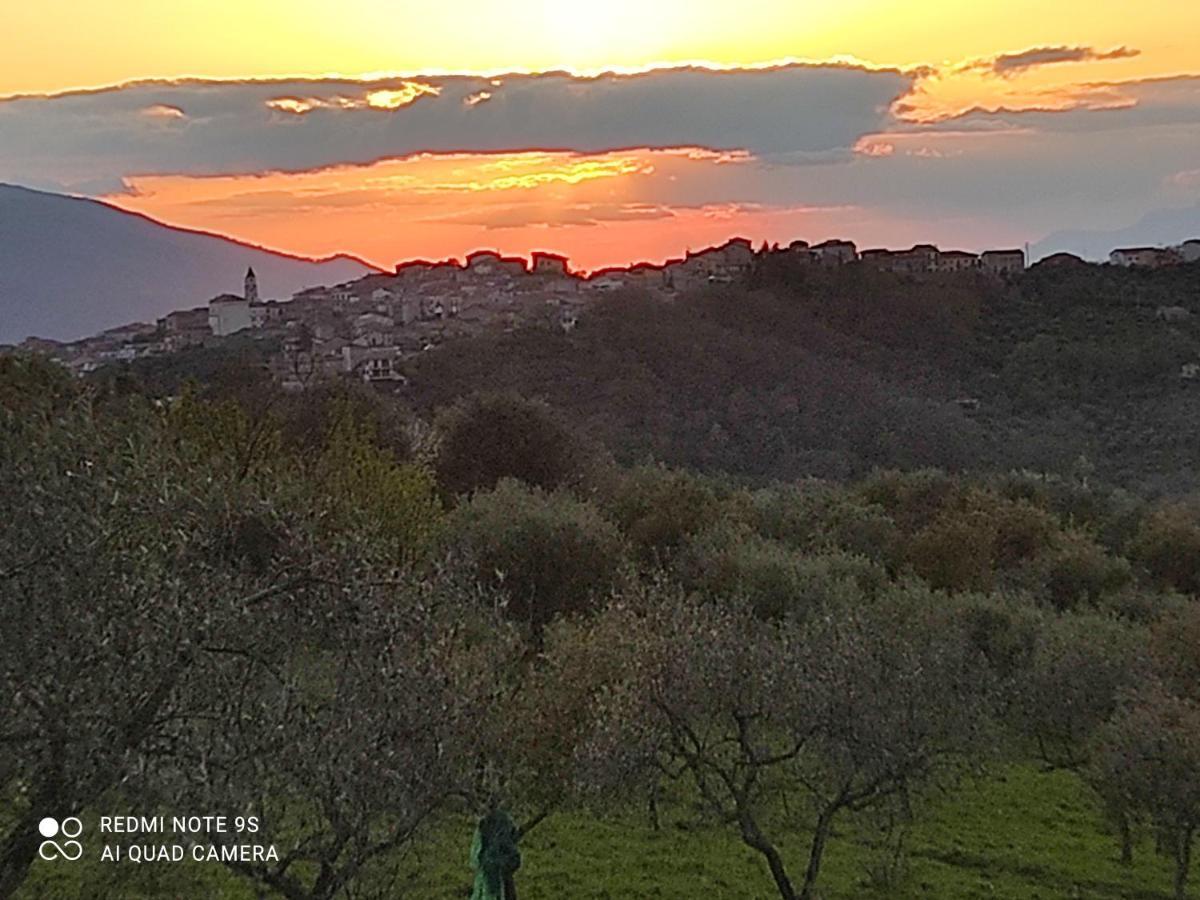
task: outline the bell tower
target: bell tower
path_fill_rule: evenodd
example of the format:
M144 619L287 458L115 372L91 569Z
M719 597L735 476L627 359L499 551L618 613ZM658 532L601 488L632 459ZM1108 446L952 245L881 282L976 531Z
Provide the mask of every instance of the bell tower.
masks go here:
M259 299L256 276L252 267L249 267L245 276L244 287L244 298L251 304L257 303Z

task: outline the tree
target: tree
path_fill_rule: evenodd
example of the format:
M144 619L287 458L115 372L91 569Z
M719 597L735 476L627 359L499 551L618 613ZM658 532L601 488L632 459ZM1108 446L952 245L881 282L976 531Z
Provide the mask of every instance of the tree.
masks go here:
M906 591L892 602L784 627L759 620L748 609L667 598L642 611L619 606L608 610L637 641L622 682L601 694L594 707L594 731L580 752L582 780L597 790L611 790L657 773L662 777L687 777L718 821L734 823L743 842L763 856L780 898L812 900L835 822L844 814L880 810L906 802L912 790L951 772L982 736L989 700L989 678L980 655L969 645L962 624L922 596ZM798 889L781 852L763 827L782 790L803 795L811 841Z
M1159 682L1151 681L1126 694L1118 712L1100 733L1094 766L1095 776L1134 810L1148 817L1166 839L1174 864L1174 895L1177 900L1186 900L1193 845L1196 833L1200 826L1200 707L1194 701L1173 695Z
M1200 604L1186 602L1177 608L1164 615L1150 627L1149 651L1156 672L1174 694L1200 702Z
M1189 594L1200 594L1200 526L1195 515L1185 508L1177 506L1159 509L1146 518L1133 541L1130 550L1131 557L1145 567L1152 579L1162 588L1173 589Z
M1097 735L1116 711L1123 693L1136 687L1149 673L1145 629L1096 615L1067 614L1041 623L1031 663L1018 679L1014 715L1020 735L1033 739L1038 757L1049 767L1075 771L1098 795L1120 835L1122 863L1132 863L1133 843L1131 811L1122 792L1113 790L1107 779L1097 778L1091 762Z
M0 508L12 512L0 518L0 586L4 596L5 632L0 648L0 739L9 762L0 770L0 793L14 801L15 816L0 836L0 897L10 896L23 881L36 852L38 818L85 808L142 764L170 754L190 681L212 659L208 648L239 629L273 599L295 593L302 581L286 558L263 569L232 561L226 552L231 510L250 511L277 522L273 509L233 472L218 467L197 467L178 451L160 414L136 402L122 412L97 413L85 393L47 417L20 405L0 407Z
M647 464L624 472L609 486L602 499L604 510L620 527L630 542L637 558L644 563L655 564L666 562L688 537L716 523L724 512L719 495L713 484L696 474Z
M1106 595L1127 587L1132 580L1131 568L1125 559L1108 553L1090 538L1077 532L1069 531L1057 535L1046 549L1028 568L1038 586L1054 608L1061 610L1073 609L1084 603L1095 605Z
M449 767L447 717L466 717L461 701L440 703L436 723L421 719L408 690L433 697L435 687L478 700L469 648L458 654L454 636L478 635L457 624L429 624L435 605L426 599L392 609L387 588L397 577L393 529L328 527L330 486L358 485L365 469L384 485L397 465L351 452L325 460L322 479L306 478L296 461L280 455L271 428L250 421L236 405L186 397L167 409L130 396L94 403L90 392L36 399L0 390L0 506L14 513L0 518L0 588L4 597L5 639L0 642L0 743L5 749L0 795L13 802L14 815L0 834L0 897L9 897L23 882L37 851L39 818L79 811L119 789L123 800L151 805L199 771L241 786L240 802L268 785L281 787L277 799L290 816L317 794L293 790L301 774L335 764L335 747L348 782L361 771L345 761L365 759L381 773L397 751L389 743L407 739L413 753L430 753L424 734L439 742L438 763ZM390 516L426 534L437 506L427 477L425 490L383 492ZM335 841L320 833L301 852L334 872L316 876L321 885L348 882L358 870L319 855ZM247 783L222 749L262 749L261 765L283 774ZM333 822L342 845L368 848L381 839L345 814ZM416 764L410 777L424 779L414 790L441 790L442 775ZM295 823L281 814L270 827L284 829ZM360 711L384 706L364 724ZM403 731L417 723L426 729L420 736ZM471 603L476 622L488 608ZM379 797L397 797L375 785Z
M624 559L624 545L618 530L591 505L564 492L547 493L507 479L488 492L479 492L454 512L448 541L455 552L472 564L479 580L500 589L508 599L507 613L517 621L527 623L535 634L558 615L583 612L618 583Z
M550 490L571 483L582 475L590 457L583 445L545 404L508 394L473 394L438 413L436 420L436 447L433 466L442 489L451 497L493 488L502 478L514 478L533 486Z
M888 581L886 570L868 559L834 551L819 554L803 555L781 543L761 537L744 526L723 522L691 538L677 555L673 568L684 585L711 598L744 600L760 618L778 618L793 615L801 617L868 602Z
M267 644L248 635L220 650L229 662L209 689L221 698L212 726L197 720L187 746L194 748L180 771L185 794L206 808L236 809L259 818L260 842L278 846L279 860L229 863L235 872L292 900L332 900L353 886L355 896L395 896L394 872L423 828L470 790L477 760L492 730L504 730L506 680L520 648L512 632L469 586L442 578L382 583L346 572L347 577L271 624L276 636L288 639Z

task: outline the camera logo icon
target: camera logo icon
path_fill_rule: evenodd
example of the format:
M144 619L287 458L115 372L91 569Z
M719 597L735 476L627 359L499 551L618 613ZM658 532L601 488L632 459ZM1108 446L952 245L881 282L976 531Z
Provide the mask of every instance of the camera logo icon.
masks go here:
M38 829L44 840L38 848L38 854L43 860L52 861L60 858L70 861L78 860L82 856L83 850L81 843L74 839L79 837L83 829L80 819L73 817L67 817L60 822L52 817L46 817L39 822ZM52 839L58 836L67 839L60 842Z

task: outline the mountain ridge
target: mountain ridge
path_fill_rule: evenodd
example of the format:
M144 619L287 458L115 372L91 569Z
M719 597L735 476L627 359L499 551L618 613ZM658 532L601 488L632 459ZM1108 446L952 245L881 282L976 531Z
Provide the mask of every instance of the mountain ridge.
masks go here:
M214 295L239 289L246 267L254 266L265 296L288 296L305 287L351 280L381 270L347 252L316 259L252 244L224 235L173 225L98 200L51 193L0 182L0 342L16 342L31 335L62 340L75 339L135 320L151 321L170 311L202 304Z

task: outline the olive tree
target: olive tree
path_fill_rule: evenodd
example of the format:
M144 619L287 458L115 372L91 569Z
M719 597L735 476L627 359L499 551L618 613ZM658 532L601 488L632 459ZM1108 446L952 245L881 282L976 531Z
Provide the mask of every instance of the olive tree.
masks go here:
M1137 626L1092 614L1067 614L1043 621L1028 667L1018 679L1013 712L1019 733L1034 742L1037 755L1048 767L1076 771L1099 796L1120 834L1122 863L1132 863L1133 841L1130 813L1120 792L1111 791L1106 779L1097 779L1091 765L1096 735L1117 709L1121 695L1142 682L1149 672L1145 630Z
M181 797L182 772L202 772L212 779L213 796L247 807L248 796L216 790L247 776L223 749L258 747L261 765L274 770L281 803L300 796L305 776L365 757L407 772L393 757L409 735L414 753L449 753L445 718L462 719L465 699L446 706L453 691L479 700L472 652L445 649L468 638L434 616L432 604L406 589L410 604L390 604L403 570L397 567L396 538L414 547L438 514L430 481L358 450L321 457L321 479L304 478L304 468L278 455L276 435L251 430L237 406L185 397L167 408L134 397L103 399L73 388L37 389L37 373L0 362L0 552L3 623L0 647L0 799L13 810L0 831L0 898L19 889L36 855L40 817L69 815L111 798L148 807ZM330 528L331 490L354 492L363 484L391 485L385 510L367 504L353 520ZM338 840L361 846L370 841L363 819L339 813ZM419 766L410 771L420 790L444 791L444 782ZM321 885L349 882L358 870L339 863L334 876L315 875ZM419 705L433 698L438 722L419 718ZM441 670L439 658L452 656L461 664ZM275 815L272 828L292 827Z
M478 493L455 510L448 539L453 554L473 567L480 581L496 586L507 599L507 613L515 620L527 624L535 635L557 616L588 610L620 581L624 559L624 546L620 533L594 506L562 491L547 493L506 478L494 490Z
M246 514L271 524L275 513L240 480L214 468L195 468L179 453L158 412L137 403L122 411L98 412L82 393L52 408L19 398L0 410L0 589L3 617L0 664L0 742L5 762L0 767L0 795L15 811L0 834L0 897L10 896L24 880L37 849L37 820L80 810L123 781L137 766L172 753L189 681L224 633L238 630L264 604L299 589L303 575L288 565L248 566L229 525Z
M1151 681L1127 694L1118 712L1100 733L1094 763L1095 777L1102 781L1132 809L1146 816L1166 840L1174 865L1174 895L1177 900L1186 900L1195 835L1200 828L1200 707L1192 700L1172 694L1161 682Z
M467 587L442 578L382 583L348 573L340 582L310 595L308 604L275 622L285 640L275 647L249 636L222 649L228 661L219 674L219 715L194 722L177 792L194 798L203 808L228 809L255 816L262 827L256 841L277 846L278 860L228 862L237 873L291 900L330 900L353 887L355 896L397 896L394 875L423 827L470 795L477 761L486 753L490 731L504 729L504 705L519 645L509 627Z
M958 619L915 591L887 603L803 622L767 623L733 603L701 604L670 597L644 609L613 607L603 615L619 620L618 631L635 636L622 680L600 694L593 704L593 731L578 750L578 779L599 791L654 777L683 777L690 781L718 821L733 823L742 841L762 856L782 900L814 898L826 847L838 819L845 814L884 810L907 801L910 791L953 772L983 737L991 698L988 670ZM781 792L801 794L810 843L797 888L790 866L768 832Z

